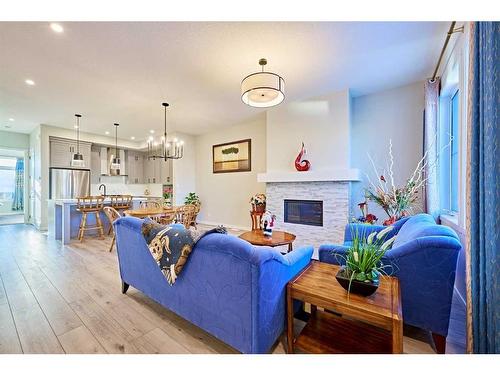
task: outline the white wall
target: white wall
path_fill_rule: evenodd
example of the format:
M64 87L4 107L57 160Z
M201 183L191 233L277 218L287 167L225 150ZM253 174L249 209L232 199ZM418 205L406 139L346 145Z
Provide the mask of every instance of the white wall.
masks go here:
M416 166L422 156L424 99L423 82L419 82L389 90L355 98L352 101L353 117L351 133L352 137L352 151L351 156L353 168L359 168L364 181L352 184L351 214L357 217L361 214L356 204L364 200L364 193L363 188L369 184L364 173L368 173L374 183L378 176L374 175L373 168L367 156L369 152L378 167L384 168L388 159L389 139L392 139L393 147L395 184L399 185L404 184ZM377 216L380 223L388 217L383 211L373 203L369 203L369 211Z
M311 163L311 171L350 167L350 97L348 89L325 96L283 104L267 111L267 172L280 171L295 171L294 161L300 149L301 142L305 143L307 153L304 158L308 159Z
M177 132L172 134L171 138L176 138L184 142L184 155L182 159L172 160L173 188L174 197L173 204L176 205L184 205L184 199L188 193L196 191L196 157L197 157L195 136Z
M250 229L251 225L249 212L250 208L249 200L252 195L266 191L265 183L257 183L257 173L263 173L266 169L266 123L264 115L257 119L215 131L211 133L196 137L196 190L202 202L202 208L198 218L200 222L223 224L230 227L237 227ZM251 138L251 153L252 159L251 172L224 173L214 174L212 166L212 145L240 140Z
M17 133L4 131L0 131L0 148L14 149L18 149L27 150L29 147L29 138L30 138L28 134Z

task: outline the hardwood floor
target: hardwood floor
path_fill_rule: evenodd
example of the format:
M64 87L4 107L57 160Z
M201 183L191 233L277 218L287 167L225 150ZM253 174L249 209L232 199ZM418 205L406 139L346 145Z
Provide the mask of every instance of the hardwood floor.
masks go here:
M116 252L108 253L111 237L101 240L87 237L83 243L73 242L68 246L64 246L28 225L0 225L0 353L213 353L237 353L234 349L161 306L132 287L126 295L122 295ZM404 353L434 353L429 343L429 337L415 330L405 331ZM285 353L283 337L271 352L279 354ZM462 352L460 345L448 343L449 352ZM300 329L304 325L297 321L296 328ZM453 335L455 341L460 341L460 335Z

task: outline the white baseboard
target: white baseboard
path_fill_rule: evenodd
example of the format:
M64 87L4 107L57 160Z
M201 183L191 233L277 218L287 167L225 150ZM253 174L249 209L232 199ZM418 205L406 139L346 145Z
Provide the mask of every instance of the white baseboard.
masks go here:
M219 226L221 225L227 228L228 229L232 229L244 231L248 231L252 228L247 227L243 227L231 224L217 222L203 221L197 221L198 224L213 226Z

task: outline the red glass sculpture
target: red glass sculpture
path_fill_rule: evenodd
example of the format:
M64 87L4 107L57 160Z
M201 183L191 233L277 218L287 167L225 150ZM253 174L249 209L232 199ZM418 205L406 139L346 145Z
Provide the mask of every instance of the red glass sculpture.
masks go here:
M295 160L295 167L297 170L298 171L308 171L310 168L310 162L307 160L302 160L303 155L306 153L306 152L303 141L302 144L301 150Z

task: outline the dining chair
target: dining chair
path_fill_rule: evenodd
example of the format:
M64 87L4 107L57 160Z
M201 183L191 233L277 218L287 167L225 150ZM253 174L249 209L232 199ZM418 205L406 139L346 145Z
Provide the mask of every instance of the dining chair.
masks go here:
M103 208L103 210L107 217L109 221L112 234L112 240L109 252L111 252L115 243L115 234L113 226L114 221L115 221L122 216L121 215L115 208L108 206L107 206Z
M191 205L184 205L176 208L176 222L180 223L184 225L187 230L192 224L196 215L196 210L195 206Z
M148 208L155 209L159 209L161 208L161 204L159 201L153 200L147 200L145 201L141 201L140 204L140 208L144 208L144 209Z

